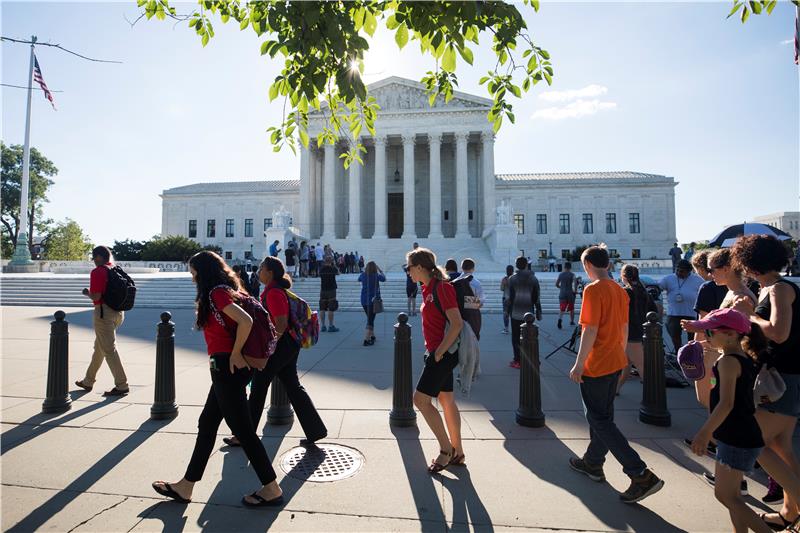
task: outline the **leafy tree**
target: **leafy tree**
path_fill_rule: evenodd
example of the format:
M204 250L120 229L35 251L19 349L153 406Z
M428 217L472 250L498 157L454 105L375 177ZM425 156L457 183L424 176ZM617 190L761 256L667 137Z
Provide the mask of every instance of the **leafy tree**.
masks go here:
M201 249L207 251L211 251L218 254L218 255L222 255L223 251L222 247L215 245L206 245Z
M147 261L186 261L194 254L202 250L202 247L195 241L184 236L172 235L174 236L155 237L146 243L141 254L141 259Z
M0 149L2 162L0 174L1 181L0 188L1 199L0 216L3 225L2 230L4 234L2 251L4 256L10 256L16 243L19 231L20 213L20 195L23 161L23 145L8 145L0 142ZM43 218L42 209L43 203L48 202L47 193L54 182L48 178L57 175L58 170L52 162L41 154L37 149L32 147L30 151L30 171L29 226L27 230L31 247L33 242L34 229L40 234L48 234L52 220Z
M280 54L285 66L269 88L270 101L282 96L285 110L281 125L268 128L275 152L287 145L295 151L297 135L305 147L309 142L307 131L309 112L318 111L324 114L325 126L316 140L318 146L336 142L337 138L358 140L363 128L373 135L378 105L361 79L364 55L379 23L394 33L396 43L401 50L411 41L416 41L422 53L432 58L432 68L420 79L427 89L431 105L438 99L449 102L458 83L456 75L458 58L469 65L473 64L473 49L478 46L490 47L497 59L495 66L481 80L493 102L487 118L497 132L505 118L514 122L510 96L518 97L542 80L551 85L553 73L549 53L533 43L523 16L514 4L505 2L376 0L330 1L303 1L269 0L243 3L239 0L198 0L199 8L190 14L180 16L167 0L136 0L143 11L140 17L185 21L199 36L203 47L215 36L211 18L218 16L223 24L235 19L241 30L252 30L262 39L260 52L272 59ZM353 141L351 150L343 156L345 167L359 158L365 148ZM538 12L540 0L523 0L524 6Z
M46 239L46 244L44 256L48 260L86 260L88 255L92 249L92 244L88 237L77 223L69 218L65 222L57 224L55 228L50 231Z
M728 18L738 14L742 23L746 22L751 14L758 15L765 13L769 16L777 4L779 0L733 0L733 6L728 16ZM796 6L800 6L800 0L791 0L791 3Z
M147 244L147 241L136 241L127 239L123 241L114 241L114 245L111 248L114 258L118 260L133 261L141 260L143 250Z

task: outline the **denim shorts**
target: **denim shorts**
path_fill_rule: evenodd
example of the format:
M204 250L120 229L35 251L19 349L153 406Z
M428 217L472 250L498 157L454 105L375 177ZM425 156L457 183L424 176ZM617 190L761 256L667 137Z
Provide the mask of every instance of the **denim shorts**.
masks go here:
M721 441L717 441L716 461L735 470L750 474L754 468L757 459L764 447L752 448L744 448L728 445Z
M780 373L786 386L786 390L779 400L772 402L760 404L759 408L767 410L768 412L790 416L795 418L800 416L800 375L796 374L788 374Z

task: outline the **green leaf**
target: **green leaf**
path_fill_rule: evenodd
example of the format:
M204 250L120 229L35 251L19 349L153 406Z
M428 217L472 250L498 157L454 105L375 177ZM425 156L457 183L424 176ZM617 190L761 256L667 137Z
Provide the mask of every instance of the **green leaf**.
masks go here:
M269 91L269 100L272 101L278 96L278 86L275 82L270 86Z
M750 15L750 11L747 6L743 6L743 9L741 15L741 22L744 23L747 21Z
M457 48L461 56L468 64L473 65L473 53L471 49L465 46Z
M399 25L399 24L396 19L396 15L390 15L386 20L386 27L391 30L396 29Z
M373 13L367 12L365 21L364 28L368 35L373 36L377 28L377 19Z
M771 15L772 12L776 4L777 4L777 0L769 0L766 5L767 15Z
M493 126L493 132L496 134L499 130L501 128L502 122L502 116L498 116L494 121Z
M521 98L521 91L519 87L515 85L511 84L510 83L509 88L514 95L518 98Z
M489 81L490 77L488 76L483 76L479 81L479 85L482 85L488 81Z
M260 49L260 53L261 55L265 55L268 51L272 41L267 40L262 43Z
M398 27L397 33L396 31L395 36L395 40L399 48L401 49L407 44L409 36L408 33L408 29L404 23Z
M762 11L762 6L760 1L750 0L749 4L754 14L759 15Z
M249 19L245 18L240 22L240 31L241 31L246 29L250 23Z
M729 18L735 14L741 7L743 5L741 1L740 0L736 0L732 8L727 17L728 18Z
M449 72L454 72L456 67L456 60L455 51L452 44L447 46L442 56L442 61L441 66L444 71Z
M539 0L531 0L531 4L535 11L538 12L539 10L540 4Z
M210 38L208 33L204 33L202 37L201 42L202 46L205 47L208 43Z

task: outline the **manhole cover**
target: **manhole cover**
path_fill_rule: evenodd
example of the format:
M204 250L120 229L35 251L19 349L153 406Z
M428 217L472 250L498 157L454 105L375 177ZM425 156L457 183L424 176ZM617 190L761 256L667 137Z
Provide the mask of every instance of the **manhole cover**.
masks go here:
M345 479L353 476L360 470L364 463L364 457L355 449L340 445L332 444L322 444L311 448L297 447L290 450L283 455L280 465L282 470L289 476L303 481L322 482L330 482Z

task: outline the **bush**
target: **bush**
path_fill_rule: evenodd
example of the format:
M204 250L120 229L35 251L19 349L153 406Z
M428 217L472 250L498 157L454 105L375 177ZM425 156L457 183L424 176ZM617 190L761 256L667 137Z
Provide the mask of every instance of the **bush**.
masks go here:
M203 249L197 242L186 237L182 236L166 236L164 237L156 237L146 243L141 253L141 259L145 261L179 261L186 262L193 255Z
M113 255L116 260L133 261L138 261L142 259L142 252L148 241L135 241L127 239L123 241L114 241L114 245L111 249Z

